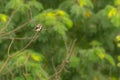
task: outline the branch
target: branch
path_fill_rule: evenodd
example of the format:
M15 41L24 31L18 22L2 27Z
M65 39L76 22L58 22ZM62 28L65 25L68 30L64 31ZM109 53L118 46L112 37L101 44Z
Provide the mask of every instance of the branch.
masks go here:
M13 40L11 39L18 40L29 40L33 38L31 37L3 37L0 39L8 39Z
M10 50L12 45L14 41L14 40L13 38L8 48L8 53L7 51L8 55L9 57Z
M28 43L26 46L14 54L12 55L9 55L9 51L10 51L10 49L13 42L13 40L11 42L8 48L8 56L7 58L1 67L0 69L0 76L2 71L3 71L4 68L4 69L8 62L9 62L10 59L14 57L23 54L23 53L20 53L20 52L22 52L24 49L26 49L35 39L37 39L38 36L37 36L39 32L36 32L35 35L33 37ZM20 53L20 54L19 53Z
M3 33L4 30L8 28L8 26L12 20L12 19L17 11L18 10L14 10L11 15L10 18L7 23L5 27L4 27L0 30L0 34Z
M76 39L73 41L72 42L70 48L69 46L69 51L67 46L65 41L65 45L68 53L67 54L65 60L64 59L60 65L59 65L57 70L56 71L48 80L55 80L53 79L57 80L55 78L59 79L58 78L60 77L61 73L65 68L66 64L68 64L69 61L74 52L73 51L75 45ZM55 69L55 68L54 67L54 69Z
M8 56L4 63L3 64L0 69L0 75L2 71L7 64L10 58L9 53L12 45L14 41L13 39L9 45L8 50L8 55L6 56Z
M28 20L28 21L24 23L16 28L6 33L1 34L0 37L2 37L10 34L15 32L19 30L29 23L30 22L33 20Z

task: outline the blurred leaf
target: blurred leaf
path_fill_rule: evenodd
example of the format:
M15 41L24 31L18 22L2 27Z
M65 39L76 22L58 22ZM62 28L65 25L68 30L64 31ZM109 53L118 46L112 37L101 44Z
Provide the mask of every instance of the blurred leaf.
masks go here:
M67 29L63 24L58 22L59 23L55 23L57 24L53 26L55 27L53 27L55 31L64 36L65 35L65 31L67 31Z
M86 6L90 8L93 8L93 4L92 4L91 0L79 0L80 4L81 7L85 7Z
M35 0L31 0L33 1L29 1L28 4L30 7L34 7L38 10L41 11L39 10L43 9L43 5L39 2Z
M116 6L120 6L120 0L114 0L114 2Z
M118 61L120 61L120 55L117 56Z
M0 14L0 20L3 22L7 22L7 15L3 14Z
M111 17L116 15L117 13L117 12L116 8L112 8L108 13L108 17Z
M63 19L62 22L69 28L71 28L73 25L72 21L68 18L64 17L61 19Z
M81 7L76 4L76 5L71 6L71 7L70 11L73 16L76 17L83 16L84 12L85 12L84 8Z
M75 68L79 65L80 61L80 58L75 56L71 56L70 61L70 63L69 63L71 67Z
M106 61L107 59L109 63L113 66L115 66L115 62L112 56L111 56L107 54L105 55Z
M94 41L90 42L90 45L94 47L97 46L101 46L101 43L99 41L93 40Z
M42 11L43 7L41 3L36 1L37 0L27 1L25 3L25 0L12 0L10 1L9 1L6 7L7 10L12 9L13 9L25 14L27 11L33 9L31 8L35 8L40 11L41 9Z
M118 64L117 62L117 67L120 67L120 61Z
M24 3L24 0L10 0L7 5L6 8L9 9L17 9L22 7Z
M120 27L120 21L119 23L120 19L120 14L118 13L117 12L116 16L115 16L111 18L111 22L117 27Z

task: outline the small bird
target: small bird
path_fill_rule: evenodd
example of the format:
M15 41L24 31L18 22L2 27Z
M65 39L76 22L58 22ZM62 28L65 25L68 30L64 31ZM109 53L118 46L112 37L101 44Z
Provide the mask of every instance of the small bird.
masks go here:
M35 31L39 32L40 31L41 31L43 26L40 24L39 24L35 27Z

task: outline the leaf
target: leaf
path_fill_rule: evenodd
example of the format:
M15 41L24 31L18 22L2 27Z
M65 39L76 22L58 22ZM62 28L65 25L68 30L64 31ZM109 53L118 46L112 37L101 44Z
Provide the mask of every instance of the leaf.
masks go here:
M31 53L31 58L35 61L39 62L43 61L43 56L35 53L33 53L32 55Z
M22 0L10 0L7 4L6 9L16 9L20 8L21 9L24 4L24 1Z
M83 15L84 9L79 6L77 4L72 6L70 11L73 16L78 17L82 15Z
M118 64L117 62L117 67L120 67L120 61Z
M29 1L28 4L30 7L34 7L39 10L39 11L43 9L43 7L41 3L35 0L33 1Z
M68 18L64 17L63 16L62 21L68 28L71 28L73 25L72 21Z
M46 25L49 26L56 24L57 19L55 18L57 17L51 16L46 16L45 19L46 19L45 22Z
M115 40L118 42L120 41L120 35L117 35Z
M111 18L111 22L112 22L114 26L119 27L120 27L120 21L119 23L120 19L120 14L118 13L113 17Z
M64 36L66 31L67 31L66 25L65 27L64 24L57 22L59 23L56 23L53 28L53 29L61 35Z
M120 6L120 0L114 0L114 4L117 6Z
M0 20L3 22L7 22L7 18L8 18L6 14L0 14Z
M71 67L75 68L79 65L80 61L80 58L75 56L71 56L70 61L70 63L69 63Z
M117 58L118 61L120 61L120 55L118 55Z
M113 66L115 66L115 62L111 55L106 54L105 56L106 60L108 60L109 63Z
M88 6L86 7L93 8L93 4L92 4L91 0L80 0L80 6L83 7Z
M117 12L116 8L112 8L108 13L108 17L110 17L115 16Z
M99 41L95 40L94 39L91 43L90 41L90 45L94 47L97 46L101 46L101 43Z

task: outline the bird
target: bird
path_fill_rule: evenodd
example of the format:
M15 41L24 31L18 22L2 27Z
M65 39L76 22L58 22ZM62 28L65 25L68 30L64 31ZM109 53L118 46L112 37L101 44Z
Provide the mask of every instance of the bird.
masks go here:
M39 32L40 31L41 31L43 26L40 24L39 24L35 27L35 31Z

